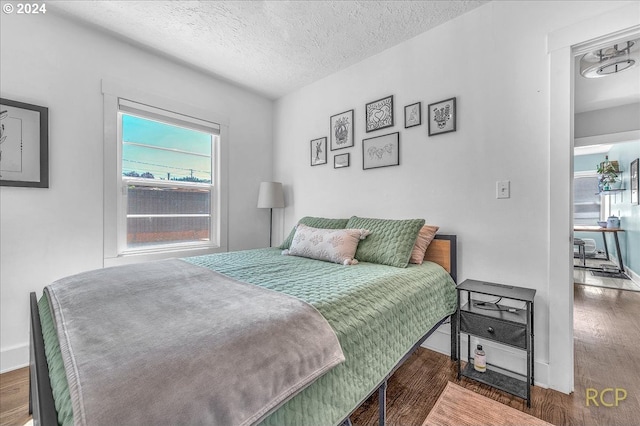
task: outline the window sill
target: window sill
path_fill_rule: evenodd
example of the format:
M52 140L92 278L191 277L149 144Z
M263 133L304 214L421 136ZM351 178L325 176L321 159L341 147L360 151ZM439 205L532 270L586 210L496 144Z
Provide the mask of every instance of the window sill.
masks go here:
M195 247L189 248L185 247L169 250L145 251L127 253L119 255L116 257L104 258L104 267L108 267L129 264L173 258L178 258L211 254L226 252L228 248L224 247Z

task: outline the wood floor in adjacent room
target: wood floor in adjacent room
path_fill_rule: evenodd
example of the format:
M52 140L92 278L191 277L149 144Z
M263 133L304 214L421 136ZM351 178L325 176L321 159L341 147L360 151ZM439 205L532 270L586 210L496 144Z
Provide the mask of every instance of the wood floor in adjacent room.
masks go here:
M576 365L575 370L575 393L568 395L538 387L532 387L532 407L528 410L524 401L468 379L456 380L455 364L446 356L421 348L402 366L390 380L387 393L388 405L388 424L402 426L421 425L446 385L447 381L455 382L469 389L557 425L636 425L640 416L640 319L640 293L622 290L576 285L574 315L575 327L574 334ZM0 425L23 425L30 419L27 413L28 401L28 369L24 369L0 375ZM603 390L609 388L625 389L627 397L616 406L586 406L587 389ZM377 397L372 397L351 418L355 425L377 425ZM605 393L604 402L613 404L613 393Z

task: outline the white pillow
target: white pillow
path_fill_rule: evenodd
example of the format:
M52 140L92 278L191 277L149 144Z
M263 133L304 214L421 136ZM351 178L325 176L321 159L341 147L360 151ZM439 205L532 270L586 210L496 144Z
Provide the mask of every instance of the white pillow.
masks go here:
M359 263L353 258L357 249L359 241L365 239L371 232L364 229L322 229L310 227L302 224L298 224L290 248L282 252L283 255L292 255L343 264L344 265L351 265Z

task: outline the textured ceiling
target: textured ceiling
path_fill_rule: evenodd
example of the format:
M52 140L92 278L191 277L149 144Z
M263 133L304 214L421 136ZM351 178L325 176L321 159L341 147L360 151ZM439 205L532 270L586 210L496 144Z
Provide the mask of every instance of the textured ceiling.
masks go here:
M400 43L481 5L487 1L120 1L84 0L80 1L59 1L48 3L48 8L102 29L116 36L258 92L271 98L277 98Z

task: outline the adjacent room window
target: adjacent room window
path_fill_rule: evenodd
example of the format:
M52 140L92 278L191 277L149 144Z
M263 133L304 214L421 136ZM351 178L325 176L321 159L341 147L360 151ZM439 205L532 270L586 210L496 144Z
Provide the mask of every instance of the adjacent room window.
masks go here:
M121 193L118 224L118 253L122 254L213 246L216 241L216 181L216 146L219 142L220 126L214 123L122 99L118 99L119 174Z
M596 226L598 221L605 220L608 215L608 197L600 195L598 184L599 177L595 171L593 172L576 172L574 176L574 225L587 225Z

